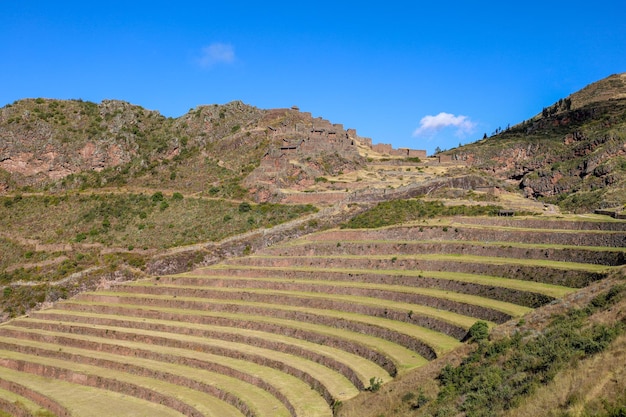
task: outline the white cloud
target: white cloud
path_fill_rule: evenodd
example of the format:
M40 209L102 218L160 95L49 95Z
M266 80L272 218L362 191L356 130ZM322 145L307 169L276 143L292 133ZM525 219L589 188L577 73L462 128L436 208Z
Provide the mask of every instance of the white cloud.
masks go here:
M424 116L420 121L420 125L413 133L413 137L432 135L445 128L450 127L456 128L455 135L462 137L473 132L474 128L476 127L476 123L472 122L467 116L461 115L456 116L453 114L442 112L434 116L430 115Z
M210 68L218 64L232 64L235 60L235 52L233 46L230 44L215 42L203 48L197 62L203 68Z

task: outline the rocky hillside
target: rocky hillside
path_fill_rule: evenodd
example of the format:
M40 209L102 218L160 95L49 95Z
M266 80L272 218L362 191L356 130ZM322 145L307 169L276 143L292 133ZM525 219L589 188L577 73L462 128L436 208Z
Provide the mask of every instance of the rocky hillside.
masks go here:
M106 100L99 104L75 100L51 100L38 98L21 100L0 109L0 192L49 190L54 191L108 187L146 188L201 193L212 197L239 198L278 202L285 198L285 191L310 191L317 180L357 171L368 164L361 151L365 142L355 131L300 111L296 108L264 110L237 102L220 105L200 106L175 119L120 101ZM599 208L623 209L626 199L623 190L626 184L626 74L617 74L592 84L544 109L537 116L475 143L445 152L455 160L463 161L489 175L510 182L530 197L557 204L566 211L588 211Z
M21 100L0 109L0 192L21 189L26 186L32 189L81 189L108 186L152 187L191 192L210 192L212 196L241 197L247 193L241 182L264 162L263 166L247 182L248 186L255 184L255 191L264 190L261 197L270 198L278 173L286 185L311 182L318 176L349 170L362 162L354 144L356 133L352 130L350 136L341 126L293 109L261 110L236 101L225 105L200 106L177 119L167 118L158 113L122 101L106 100L99 104L77 100L62 101L38 98ZM294 165L286 154L303 156Z
M626 74L611 76L595 83L548 107L535 117L478 142L446 152L457 159L466 160L468 164L514 183L528 196L559 204L561 208L572 211L587 211L598 208L623 208L626 203L626 195L623 191L626 184Z

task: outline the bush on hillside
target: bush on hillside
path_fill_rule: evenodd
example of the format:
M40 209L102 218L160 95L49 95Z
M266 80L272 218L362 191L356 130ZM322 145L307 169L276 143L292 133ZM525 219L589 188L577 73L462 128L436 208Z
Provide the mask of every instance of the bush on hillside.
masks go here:
M419 199L411 199L409 200L397 200L382 202L371 209L356 216L343 225L342 228L348 228L352 229L361 228L374 228L387 226L416 220L424 218L432 218L438 216L448 216L463 215L467 216L490 215L496 215L503 207L493 205L483 206L468 206L464 205L454 206L445 206L441 201L426 201Z

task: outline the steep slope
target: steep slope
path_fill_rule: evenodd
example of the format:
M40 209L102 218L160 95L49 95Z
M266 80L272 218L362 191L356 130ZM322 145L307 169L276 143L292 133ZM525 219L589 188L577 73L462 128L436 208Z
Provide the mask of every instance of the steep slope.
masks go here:
M626 97L626 74L619 74L599 81L545 109L535 117L493 136L475 143L446 152L457 159L465 160L471 167L476 167L517 184L529 197L540 198L547 202L558 203L563 209L582 212L598 208L622 208L626 203L626 195L623 191L626 186Z
M25 186L55 190L95 188L109 186L156 187L185 192L210 192L210 196L241 197L246 195L242 180L265 161L265 166L247 181L248 186L265 183L267 187L274 184L276 173L281 174L283 183L313 182L315 176L349 170L362 161L356 149L354 130L350 138L343 127L294 109L263 110L237 102L222 105L200 106L177 119L167 118L159 114L125 102L106 100L99 104L77 100L52 100L39 98L21 100L0 109L0 192L19 189ZM275 166L280 169L271 172L267 168Z
M144 280L86 292L52 307L0 325L0 364L7 393L0 391L0 404L22 394L28 401L50 397L42 406L49 409L53 402L68 411L61 415L88 416L111 415L98 404L78 409L73 396L45 388L58 380L83 392L88 388L100 389L106 397L122 392L136 404L148 401L171 409L151 412L154 416L169 415L172 409L184 415L330 417L351 409L349 402L386 388L432 362L464 349L478 321L486 334L500 324L516 322L518 331L524 316L543 306L554 306L579 289L605 282L608 276L619 273L625 261L626 222L569 217L578 221L532 217L516 219L486 216L423 218L421 222L369 229L329 229L257 251L254 255L230 258L222 262L177 275L164 274ZM516 399L539 379L529 370L530 380L513 379L519 388L511 398ZM599 343L610 343L613 334L597 333ZM587 345L592 355L606 346ZM362 411L340 415L363 416L373 413ZM551 358L542 351L539 360ZM621 289L612 296L616 301Z

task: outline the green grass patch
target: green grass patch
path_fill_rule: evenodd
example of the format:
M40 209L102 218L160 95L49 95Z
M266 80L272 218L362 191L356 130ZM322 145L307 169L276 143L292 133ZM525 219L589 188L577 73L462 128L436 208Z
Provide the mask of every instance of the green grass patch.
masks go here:
M416 270L408 270L390 269L380 270L360 268L321 268L299 266L295 267L271 267L240 265L216 265L206 269L215 269L226 270L233 268L247 270L260 270L279 271L277 270L310 272L323 271L357 275L364 274L378 275L407 276L414 277L418 279L422 277L429 277L464 282L468 282L499 287L539 293L557 298L557 296L561 296L575 291L575 289L551 284L540 283L532 281L518 280L501 277L472 274L455 272L451 272ZM361 285L360 283L353 283L357 287ZM418 286L412 290L419 290Z
M210 278L222 280L228 282L229 280L238 281L242 280L249 281L274 282L279 283L291 283L295 282L310 285L356 288L381 289L392 291L399 291L403 292L403 288L407 288L408 293L412 287L404 287L395 285L374 284L362 283L355 285L351 285L344 281L326 281L301 279L295 280L291 279L269 278L246 278L227 275L219 276L212 276L208 277L187 272L184 276L198 279L199 285L208 285L202 284L202 280ZM393 310L404 310L409 314L414 313L438 319L463 328L469 329L475 322L475 318L452 312L431 307L415 304L393 301ZM308 297L317 297L325 299L341 301L351 304L357 304L383 308L389 307L389 300L363 296L336 294L331 294L321 291L318 293L308 292ZM194 288L191 285L186 288ZM151 285L146 283L142 285Z
M502 207L493 205L485 206L480 205L472 206L459 205L457 206L445 206L442 202L436 201L427 201L419 199L413 199L409 200L395 200L378 203L375 207L354 217L340 227L349 229L370 228L377 228L427 218L446 216L470 215L474 216L485 215L496 215Z
M289 328L300 329L347 340L367 346L387 356L395 363L399 370L404 371L424 365L429 362L411 350L387 340L343 329L297 321L272 317L256 316L251 315L203 310L204 311L130 304L128 299L124 302L116 303L116 306L148 312L158 312L180 314L195 316L220 317L238 320L244 320L261 323L274 324ZM73 305L79 306L108 307L111 303L103 303L72 300L64 303L70 310Z
M336 360L351 368L357 373L364 384L373 376L381 379L386 382L392 379L386 371L370 361L351 353L335 348L287 336L242 328L228 328L223 326L193 323L182 321L174 321L128 316L121 317L116 315L95 313L67 310L54 310L50 309L45 311L47 313L64 315L65 321L58 322L71 326L80 323L88 323L90 319L95 318L109 320L113 323L122 321L119 327L114 324L102 325L84 324L88 326L112 329L116 331L129 331L129 329L140 329L145 325L159 325L168 327L167 333L161 333L161 337L168 333L185 335L187 331L192 330L204 331L214 333L223 333L225 340L232 333L249 337L265 339L282 343L318 353ZM45 324L46 320L35 319L31 319ZM230 348L236 347L229 343ZM155 347L151 344L150 349Z
M478 346L477 350L456 367L448 365L442 370L438 378L440 382L440 391L436 400L430 409L431 415L455 415L462 413L468 416L485 416L500 415L519 404L523 399L551 381L560 370L573 366L578 362L604 350L624 331L624 323L618 322L610 325L590 323L589 318L592 314L610 307L623 297L626 287L622 286L614 287L607 292L595 298L587 307L580 309L571 309L563 314L553 317L547 328L540 333L534 335L517 332L513 336L494 341L483 340Z

